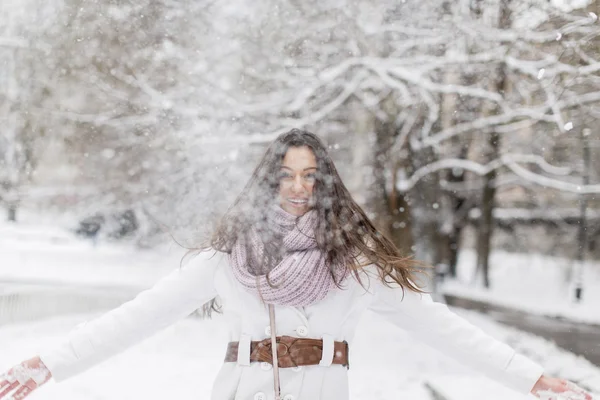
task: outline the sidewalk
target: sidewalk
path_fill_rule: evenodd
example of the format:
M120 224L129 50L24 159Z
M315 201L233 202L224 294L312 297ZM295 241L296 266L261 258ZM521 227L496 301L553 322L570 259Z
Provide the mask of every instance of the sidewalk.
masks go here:
M442 294L456 296L524 312L529 314L544 316L593 325L600 325L600 263L590 261L585 264L583 280L584 284L582 301L578 304L573 301L574 289L570 286L573 260L534 254L517 254L500 251L493 252L490 261L490 273L491 289L484 289L480 284L474 285L472 281L475 273L476 255L472 250L462 250L459 256L456 279L447 280L440 285L439 289Z
M546 375L561 377L572 381L594 394L600 400L600 368L585 359L559 347L554 343L535 335L495 322L488 317L477 312L460 309L453 309L459 314L502 341L508 344L521 354L544 366ZM534 399L534 396L522 397L486 377L480 376L471 376L467 377L463 374L446 374L432 376L427 379L426 386L432 393L435 400L517 400L527 398Z

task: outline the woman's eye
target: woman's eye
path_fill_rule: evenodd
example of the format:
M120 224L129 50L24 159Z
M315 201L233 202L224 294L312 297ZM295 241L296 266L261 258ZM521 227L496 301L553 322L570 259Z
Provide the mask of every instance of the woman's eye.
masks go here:
M314 181L316 179L316 175L312 173L310 174L305 175L305 179L310 181Z
M279 179L286 179L291 178L291 175L287 173L280 173L279 175Z

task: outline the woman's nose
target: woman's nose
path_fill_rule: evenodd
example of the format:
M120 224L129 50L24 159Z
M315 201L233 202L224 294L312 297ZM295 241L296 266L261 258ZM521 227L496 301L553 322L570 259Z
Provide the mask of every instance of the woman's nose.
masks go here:
M304 189L302 183L301 177L296 177L293 182L292 186L292 190L295 192L300 192Z

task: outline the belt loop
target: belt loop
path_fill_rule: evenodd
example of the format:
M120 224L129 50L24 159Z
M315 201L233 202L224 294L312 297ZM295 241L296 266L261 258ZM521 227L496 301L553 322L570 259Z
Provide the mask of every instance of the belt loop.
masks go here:
M250 366L250 360L251 340L251 336L246 334L241 334L238 347L237 363L241 366Z
M349 345L347 341L345 339L344 341L346 352L346 362L347 362L346 367L349 371L349 359L350 361L349 352Z
M334 353L334 341L332 336L325 333L322 337L323 344L322 355L319 365L327 367L331 365L333 361Z

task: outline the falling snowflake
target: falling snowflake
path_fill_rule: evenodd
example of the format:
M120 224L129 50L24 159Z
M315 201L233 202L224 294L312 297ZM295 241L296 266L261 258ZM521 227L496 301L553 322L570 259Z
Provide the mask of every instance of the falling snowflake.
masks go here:
M569 131L573 129L573 123L570 121L568 122L564 125L564 129L567 131Z
M537 77L537 79L542 79L542 77L543 77L545 73L545 69L543 68L539 70Z
M101 151L102 156L106 159L112 159L115 155L115 150L110 148L106 148Z

